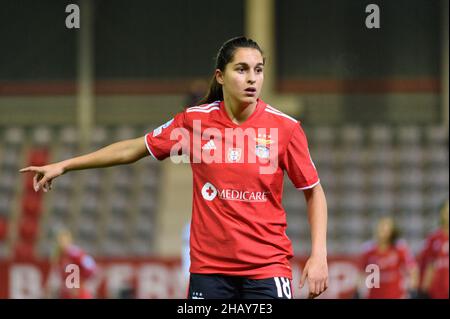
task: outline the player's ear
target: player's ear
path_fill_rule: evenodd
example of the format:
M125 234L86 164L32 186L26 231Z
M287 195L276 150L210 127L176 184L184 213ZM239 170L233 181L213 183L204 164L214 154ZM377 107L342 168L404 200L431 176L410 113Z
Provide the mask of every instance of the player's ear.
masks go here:
M216 69L215 72L215 77L217 82L221 85L225 84L224 83L223 77L223 73L220 69Z

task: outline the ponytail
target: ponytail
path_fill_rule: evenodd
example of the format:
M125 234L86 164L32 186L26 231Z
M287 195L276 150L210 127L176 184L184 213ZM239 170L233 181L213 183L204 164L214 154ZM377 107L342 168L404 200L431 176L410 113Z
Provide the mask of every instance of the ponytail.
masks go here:
M219 100L223 100L223 96L222 85L217 82L215 75L214 74L212 78L211 79L208 91L205 97L199 101L198 105L212 103Z

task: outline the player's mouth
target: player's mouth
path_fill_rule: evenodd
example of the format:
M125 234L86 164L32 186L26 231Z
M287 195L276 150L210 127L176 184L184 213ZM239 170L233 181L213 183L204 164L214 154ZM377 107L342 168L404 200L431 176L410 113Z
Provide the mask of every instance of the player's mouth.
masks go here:
M246 88L245 91L246 96L250 97L255 96L257 91L256 88L252 87L248 87L250 88Z

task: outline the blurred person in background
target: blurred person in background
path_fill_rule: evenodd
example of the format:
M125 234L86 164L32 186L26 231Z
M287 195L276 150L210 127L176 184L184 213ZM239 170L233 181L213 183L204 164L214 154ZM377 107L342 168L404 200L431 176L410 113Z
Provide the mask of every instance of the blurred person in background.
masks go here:
M405 241L399 239L399 231L394 221L391 217L383 217L378 221L375 232L375 240L365 244L363 253L361 258L362 276L361 284L366 285L366 279L369 274L366 267L369 265L374 265L378 266L379 272L379 287L364 287L359 291L365 291L365 294L358 297L373 299L401 299L413 297L409 294L417 288L418 272L416 263Z
M57 231L56 238L56 246L53 254L51 258L51 270L55 270L60 278L59 282L59 286L57 290L56 297L62 299L89 299L93 298L92 294L86 287L86 282L96 273L96 263L94 259L81 248L73 243L72 233L68 229L62 228ZM69 277L77 273L69 270L68 265L74 265L78 267L79 271L79 287L72 287L67 281L72 282ZM51 288L47 287L48 292Z
M262 51L256 42L244 37L236 37L224 43L217 54L215 71L206 97L201 101L201 105L188 108L163 125L142 137L115 143L92 153L41 167L26 167L20 172L35 172L34 183L35 190L51 190L53 179L69 171L132 163L149 155L160 161L172 155L186 155L190 160L194 180L193 207L190 232L190 267L189 298L293 299L290 260L293 256L292 243L286 235L286 214L282 206L283 177L285 171L297 189L303 191L308 209L308 217L311 229L311 254L305 265L300 282L301 288L307 281L310 299L318 296L328 287L328 269L326 244L327 212L326 200L316 168L310 156L307 140L299 121L277 110L259 98L263 86L265 61ZM259 135L237 146L234 137L202 140L207 127L221 133L229 131L257 130ZM218 162L208 163L194 156L215 153L217 149L228 151ZM262 161L272 172L265 174L261 173ZM202 143L191 149L197 134ZM187 139L180 141L179 133L188 135ZM248 162L248 157L254 155L257 162ZM201 122L200 130L194 128L197 122ZM172 132L179 136L174 140Z
M207 81L200 79L198 79L193 81L190 85L188 93L186 98L186 102L185 103L186 107L192 107L200 104L201 99L204 97L208 89L208 85Z
M449 298L449 201L446 199L440 210L440 227L429 235L425 241L424 246L418 257L420 270L419 292L419 296L423 298L428 298L445 299Z

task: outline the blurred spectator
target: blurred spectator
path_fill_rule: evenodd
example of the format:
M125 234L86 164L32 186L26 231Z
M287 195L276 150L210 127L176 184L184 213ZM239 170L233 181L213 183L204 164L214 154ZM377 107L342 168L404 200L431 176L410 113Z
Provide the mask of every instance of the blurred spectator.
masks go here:
M61 229L57 231L56 248L52 260L51 268L57 271L61 279L56 298L67 299L88 299L93 298L92 294L86 287L86 283L88 279L92 278L96 271L96 263L94 259L82 249L74 244L73 243L72 235L68 229ZM71 273L72 272L67 272L67 265L74 265L78 266L79 272L79 287L70 287L66 282Z
M203 98L206 94L208 89L208 85L207 81L199 79L192 82L189 88L189 91L186 99L185 106L188 107L199 105L199 101L203 99Z
M372 287L365 287L369 289L363 297L371 299L400 299L410 297L407 291L414 291L417 286L417 277L418 275L417 266L413 257L410 253L406 242L398 239L399 235L399 231L391 217L385 217L378 220L375 236L375 241L368 243L364 250L361 261L364 276L370 275L366 271L367 265L374 265L378 266L379 272L379 285Z
M448 249L449 245L449 201L447 200L442 207L440 211L440 227L429 235L426 240L423 248L419 255L420 275L419 296L423 298L437 298L441 299L445 298L449 298L449 253Z

